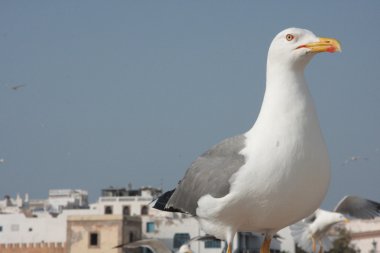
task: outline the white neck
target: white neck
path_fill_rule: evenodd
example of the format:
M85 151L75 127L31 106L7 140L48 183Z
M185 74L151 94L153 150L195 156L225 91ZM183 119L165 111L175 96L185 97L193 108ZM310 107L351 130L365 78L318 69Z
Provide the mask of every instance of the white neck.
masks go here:
M268 61L267 68L267 83L264 98L258 119L255 125L261 125L262 122L272 122L272 124L279 124L283 127L299 122L301 124L315 124L319 127L313 101L308 88L304 75L304 65L289 68L287 64L279 64Z

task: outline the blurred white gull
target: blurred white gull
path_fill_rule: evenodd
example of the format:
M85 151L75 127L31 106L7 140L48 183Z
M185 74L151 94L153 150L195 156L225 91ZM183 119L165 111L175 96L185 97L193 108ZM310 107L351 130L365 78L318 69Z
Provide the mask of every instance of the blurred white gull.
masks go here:
M170 248L167 247L161 240L155 239L143 239L141 240L140 240L128 243L124 243L116 246L113 248L137 248L141 247L150 249L153 253L173 253ZM203 236L199 236L192 238L188 241L181 245L178 251L178 253L193 253L190 247L190 243L194 241L214 240L218 240L215 237L207 235L201 235Z
M343 222L348 222L350 218L365 219L372 219L380 215L380 203L370 200L355 196L345 196L336 206L333 211L329 211L321 209L317 209L312 215L295 224L290 226L292 236L299 247L308 252L316 252L318 245L320 253L330 250L335 237L329 235L330 229L336 225Z
M165 193L158 198L154 207L161 210L188 213L196 217L205 232L228 242L227 252L231 253L231 244L236 232L256 232L264 234L265 238L260 250L263 253L269 253L272 236L279 230L309 215L319 207L326 194L330 179L330 163L326 147L321 132L316 111L304 75L304 69L315 54L322 52L333 52L340 51L340 44L336 39L318 37L308 30L296 28L288 28L276 35L270 46L267 59L266 88L261 110L253 127L246 133L223 140L195 160L175 189Z

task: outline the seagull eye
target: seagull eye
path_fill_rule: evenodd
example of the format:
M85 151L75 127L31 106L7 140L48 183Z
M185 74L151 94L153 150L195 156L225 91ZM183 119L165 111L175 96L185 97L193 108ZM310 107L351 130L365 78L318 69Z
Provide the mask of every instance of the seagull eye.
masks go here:
M294 39L294 35L290 34L287 34L286 37L287 42L288 41L292 41Z

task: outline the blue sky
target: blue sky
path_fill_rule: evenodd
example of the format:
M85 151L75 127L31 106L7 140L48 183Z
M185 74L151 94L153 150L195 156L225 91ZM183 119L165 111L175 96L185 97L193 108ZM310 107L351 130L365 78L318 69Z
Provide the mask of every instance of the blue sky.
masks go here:
M32 198L44 198L50 188L81 188L89 191L92 200L96 199L101 189L110 185L124 187L130 182L136 187L149 185L168 189L174 187L192 161L201 153L222 139L248 130L254 123L260 108L265 84L265 70L267 49L273 37L286 27L299 27L309 29L319 36L337 38L342 42L342 54L321 54L316 56L307 68L306 76L317 107L321 125L330 153L332 169L332 182L323 206L331 209L345 194L354 194L380 201L380 80L380 62L379 1L320 1L316 4L297 1L54 1L0 1L0 160L0 195L29 192ZM364 159L347 161L353 155Z

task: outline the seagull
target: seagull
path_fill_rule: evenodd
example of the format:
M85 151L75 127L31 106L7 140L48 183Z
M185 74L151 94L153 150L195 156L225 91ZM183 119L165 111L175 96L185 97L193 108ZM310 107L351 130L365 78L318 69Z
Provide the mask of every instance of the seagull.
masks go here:
M318 37L308 30L296 28L288 28L276 35L270 45L267 58L266 88L259 116L252 128L243 134L225 139L204 153L193 162L175 188L160 195L152 207L165 211L189 213L198 220L203 231L227 242L227 252L231 253L232 242L236 232L258 232L265 236L260 249L260 253L269 253L272 236L279 230L309 215L319 207L326 194L330 179L330 164L327 149L322 135L313 101L304 76L304 69L313 56L321 52L340 52L340 43L335 39Z
M123 248L121 247L130 248L137 248L141 247L150 249L153 253L172 253L172 252L162 241L155 239L145 239L137 241L136 241L129 243L125 243L115 246L114 249L117 248Z
M168 248L161 240L155 239L141 239L143 240L136 241L129 243L124 243L116 246L113 248L123 248L121 247L130 248L134 248L143 247L148 248L154 253L172 253L171 249ZM204 236L199 236L192 238L181 246L178 251L178 253L193 253L193 252L190 247L190 243L194 241L217 240L215 237L207 235L202 235Z
M335 225L349 222L350 218L367 219L371 219L380 216L380 203L370 200L355 196L344 196L336 206L333 211L329 211L321 209L317 209L312 215L290 226L292 235L299 247L306 251L311 251L316 252L317 242L319 246L319 253L323 253L325 249L327 251L332 247L332 243L335 238L329 236L329 232Z
M15 85L11 86L11 89L15 91L16 91L26 86L27 85L21 84L17 84L19 85Z
M345 160L343 164L341 165L347 165L348 163L355 162L361 160L369 161L368 160L370 159L367 157L365 157L357 155L354 155Z

